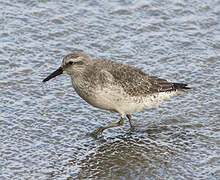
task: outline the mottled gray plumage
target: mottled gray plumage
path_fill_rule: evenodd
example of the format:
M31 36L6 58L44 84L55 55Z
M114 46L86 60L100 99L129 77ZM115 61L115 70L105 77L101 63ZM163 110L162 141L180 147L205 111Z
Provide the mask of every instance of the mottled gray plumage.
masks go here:
M134 67L128 66L130 65L120 63L102 58L93 58L82 52L73 52L64 57L60 68L43 80L45 82L54 77L64 72L70 75L72 82L72 84L77 93L86 101L90 104L96 107L112 111L118 112L122 115L120 121L111 125L102 127L94 131L92 135L96 135L109 127L115 127L123 124L123 119L125 115L128 117L131 126L132 126L130 114L147 108L151 108L156 106L163 102L163 100L167 99L182 92L187 89L189 89L186 84L168 82L167 80L159 78L155 76L151 76Z
M117 62L101 58L97 59L93 59L94 63L87 67L87 69L84 75L84 78L89 81L96 82L99 84L102 83L103 85L107 85L110 83L112 83L116 85L120 85L125 91L125 92L131 96L142 96L160 92L172 91L176 91L178 89L187 89L186 84L174 83L168 82L167 80L159 78L155 76L151 76L138 69L137 69L126 64L117 63ZM114 80L110 82L108 77L111 74Z

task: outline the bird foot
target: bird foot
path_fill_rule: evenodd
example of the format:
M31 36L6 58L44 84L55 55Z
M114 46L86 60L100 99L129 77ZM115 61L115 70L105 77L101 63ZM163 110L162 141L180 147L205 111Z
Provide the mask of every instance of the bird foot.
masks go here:
M102 127L99 128L91 132L90 135L95 137L99 134L103 132L104 128Z
M130 126L130 131L133 131L131 132L135 131L135 127L133 125L131 128Z

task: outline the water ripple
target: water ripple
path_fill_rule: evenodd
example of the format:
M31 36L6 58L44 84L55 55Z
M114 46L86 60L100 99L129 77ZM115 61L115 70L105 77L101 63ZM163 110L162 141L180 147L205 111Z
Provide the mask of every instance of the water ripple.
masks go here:
M216 0L210 1L143 1L85 1L81 0L67 1L53 1L47 0L29 1L22 0L14 2L5 1L0 2L0 70L0 162L1 169L0 179L127 179L219 179L220 174L219 165L219 154L220 100L219 93L220 89L219 38L220 3ZM87 135L93 130L105 124L118 121L119 116L93 107L84 102L72 89L70 79L65 75L56 78L45 85L41 83L42 79L59 66L63 56L73 50L82 50L95 57L104 57L135 66L148 73L173 81L188 83L193 89L186 94L174 98L166 102L157 108L141 112L133 115L135 130L130 132L127 120L124 126L107 130L99 137L95 139Z

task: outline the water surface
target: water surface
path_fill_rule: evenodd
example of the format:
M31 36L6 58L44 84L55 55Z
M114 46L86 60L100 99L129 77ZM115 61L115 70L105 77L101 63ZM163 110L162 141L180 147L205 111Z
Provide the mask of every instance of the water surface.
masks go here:
M13 1L5 0L0 3L0 142L0 179L133 179L220 179L220 173L220 68L220 4L219 0L189 1L178 0L170 1L166 0L160 1L151 0L147 1L110 1L56 0L52 1L48 0ZM118 121L119 115L97 109L87 104L72 89L70 80L67 75L60 76L50 81L44 87L41 82L47 75L59 67L62 57L73 50L81 50L95 57L104 57L135 66L150 74L158 76L176 82L188 83L192 88L189 92L165 102L160 107L144 111L133 115L135 131L130 131L128 120L123 127L109 129L96 139L86 135L91 131L102 125Z

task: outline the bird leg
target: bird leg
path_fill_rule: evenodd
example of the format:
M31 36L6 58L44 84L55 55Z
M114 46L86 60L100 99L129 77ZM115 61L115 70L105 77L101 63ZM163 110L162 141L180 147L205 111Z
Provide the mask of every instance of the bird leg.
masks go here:
M115 123L105 126L103 126L95 130L91 133L92 136L96 136L100 133L101 133L106 129L114 127L117 127L123 124L124 123L124 119L122 116L120 120L118 121L120 122Z
M129 120L130 128L133 129L132 120L131 121L131 116L132 115L128 114L126 116Z

